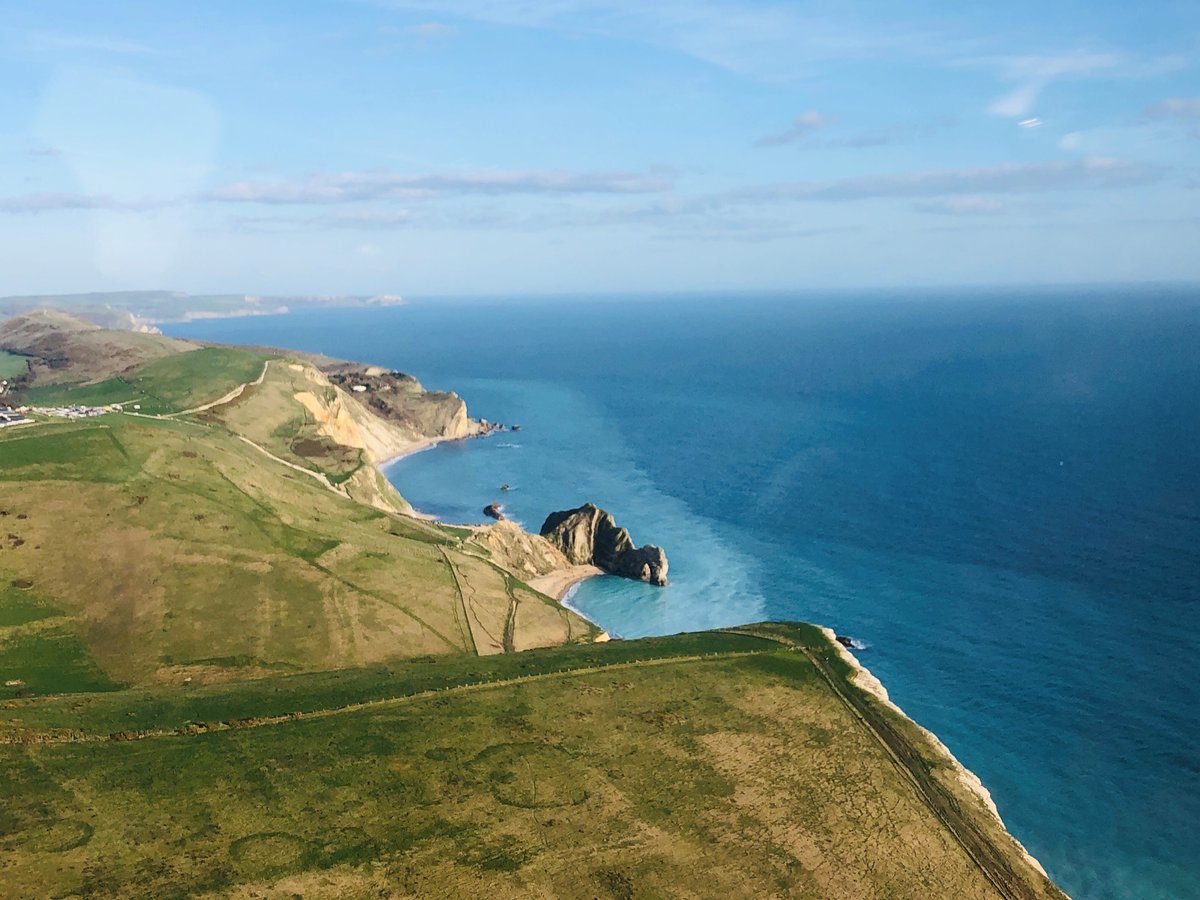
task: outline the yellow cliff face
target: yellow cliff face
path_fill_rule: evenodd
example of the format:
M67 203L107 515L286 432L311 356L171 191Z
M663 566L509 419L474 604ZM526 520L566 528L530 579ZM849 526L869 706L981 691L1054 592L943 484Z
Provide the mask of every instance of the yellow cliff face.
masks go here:
M468 437L479 432L478 426L468 418L465 403L455 397L453 401L442 399L436 407L428 406L412 417L411 423L403 423L376 415L359 399L333 383L315 367L304 366L304 374L311 385L310 389L296 392L294 397L308 412L319 426L318 433L344 446L362 449L374 464L417 449L437 440L451 440Z
M306 408L320 426L319 433L343 445L366 449L366 444L358 428L339 397L330 403L324 403L311 392L303 391L295 394L295 399Z

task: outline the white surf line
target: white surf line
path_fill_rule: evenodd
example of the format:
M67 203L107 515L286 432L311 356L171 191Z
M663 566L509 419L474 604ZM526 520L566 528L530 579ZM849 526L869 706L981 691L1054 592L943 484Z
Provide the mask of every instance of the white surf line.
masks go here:
M265 379L270 360L264 361L263 370L256 380L239 385L225 395L211 402L189 409L169 414L165 417L170 418L202 412L233 401L242 395L246 387L260 385Z

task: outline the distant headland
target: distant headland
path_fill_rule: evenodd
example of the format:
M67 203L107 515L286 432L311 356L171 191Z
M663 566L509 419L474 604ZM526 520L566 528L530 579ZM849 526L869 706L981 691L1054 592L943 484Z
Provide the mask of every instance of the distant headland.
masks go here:
M37 309L57 309L105 328L157 333L157 324L201 319L283 314L304 309L371 307L402 305L405 301L399 294L265 296L253 294L195 294L165 290L147 290L50 295L16 295L0 297L0 318L17 315Z

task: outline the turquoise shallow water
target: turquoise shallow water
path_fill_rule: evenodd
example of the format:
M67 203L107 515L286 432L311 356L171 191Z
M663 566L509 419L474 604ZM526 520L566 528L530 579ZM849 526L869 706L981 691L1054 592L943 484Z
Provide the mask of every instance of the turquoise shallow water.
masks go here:
M521 425L523 430L430 450L392 465L387 474L416 506L451 520L481 521L483 505L502 499L509 515L535 530L548 512L593 499L613 512L639 542L661 543L670 553L672 585L664 590L606 577L582 583L571 602L607 628L628 638L775 617L824 622L868 644L861 656L909 713L936 732L992 791L1007 823L1065 889L1081 898L1200 896L1200 728L1197 724L1200 581L1200 294L1193 290L1063 290L1049 292L532 299L426 302L395 309L339 311L171 326L174 334L303 348L393 366L467 398L472 414Z

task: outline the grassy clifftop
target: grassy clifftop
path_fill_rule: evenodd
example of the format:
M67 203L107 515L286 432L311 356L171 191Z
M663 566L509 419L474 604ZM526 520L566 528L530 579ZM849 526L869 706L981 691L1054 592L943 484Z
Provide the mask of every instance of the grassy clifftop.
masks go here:
M776 625L759 633L709 633L481 658L430 658L379 668L277 678L255 683L85 695L6 704L0 734L4 789L5 838L0 851L12 891L117 896L131 888L153 895L312 896L797 897L1050 897L1059 895L1019 854L979 802L954 788L954 772L913 729L909 758L900 763L859 711L873 702L844 681L837 654L816 628ZM947 785L944 795L913 787L913 766L931 783Z
M399 448L471 426L456 396L433 397L385 372L361 380L389 394L383 416L341 388L315 359L281 351L157 344L136 361L99 365L107 333L42 321L36 344L0 325L0 342L33 363L21 396L44 403L137 401L141 409L75 421L46 418L0 432L0 893L15 896L499 896L1058 897L936 741L855 683L855 672L825 634L811 626L779 623L665 638L592 644L598 629L524 583L557 563L552 553L506 522L489 531L441 526L413 517L371 464Z

